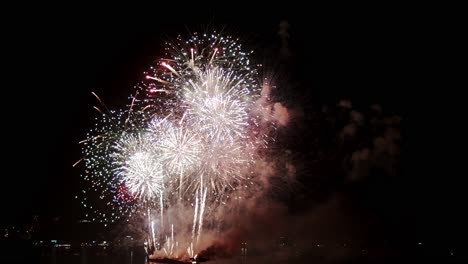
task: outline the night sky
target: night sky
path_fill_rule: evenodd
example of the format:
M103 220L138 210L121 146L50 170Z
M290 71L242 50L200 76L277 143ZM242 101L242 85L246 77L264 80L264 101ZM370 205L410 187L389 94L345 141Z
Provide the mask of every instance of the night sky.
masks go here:
M387 112L398 114L403 120L401 155L401 171L398 177L380 189L387 197L370 192L368 200L385 201L383 206L373 205L366 210L391 211L395 216L388 216L391 230L403 230L413 239L439 237L445 241L462 237L466 230L456 197L459 193L447 192L448 184L437 182L419 173L409 173L413 157L406 150L409 139L417 135L408 132L408 91L416 87L410 78L414 73L411 68L412 45L411 33L398 16L381 11L371 14L339 12L318 16L318 11L284 8L280 6L271 10L249 9L227 11L223 8L188 8L184 11L162 7L145 8L145 10L112 12L108 10L89 12L82 10L58 12L33 12L23 15L22 23L10 28L4 41L3 57L4 71L2 115L3 114L3 164L1 201L2 213L0 224L9 225L28 221L33 213L48 217L77 218L79 205L74 196L80 189L80 168L71 167L81 156L79 141L83 139L96 114L93 106L99 104L90 92L95 91L107 105L118 106L125 104L134 84L140 80L142 71L159 56L163 56L162 39L190 31L197 31L212 27L221 28L245 37L254 50L275 50L282 44L277 34L280 22L284 19L290 23L290 46L293 56L290 68L294 81L285 94L307 94L310 103L318 106L323 103L335 104L342 99L350 99L355 105L363 107L379 102Z

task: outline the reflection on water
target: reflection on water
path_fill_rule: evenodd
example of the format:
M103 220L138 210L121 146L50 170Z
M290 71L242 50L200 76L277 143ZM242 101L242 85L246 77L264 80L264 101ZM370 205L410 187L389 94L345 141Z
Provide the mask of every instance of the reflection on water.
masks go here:
M78 250L68 249L65 250L53 247L48 249L49 252L43 250L40 254L40 263L55 264L143 264L148 263L146 260L146 255L143 248L129 248L111 249L105 250L86 247L82 247Z
M247 249L247 243L241 243L238 255L228 255L222 256L221 252L216 256L205 256L210 260L205 263L241 264L254 263L252 264L269 263L321 263L325 264L336 263L404 263L408 262L419 263L468 263L468 258L462 249L457 250L452 248L448 251L440 247L428 247L421 243L404 249L385 247L380 248L376 247L370 248L355 247L349 244L331 245L317 244L304 251L281 240L279 246L268 252L256 250L253 246ZM0 240L0 264L11 263L26 263L33 264L37 263L52 264L154 264L158 262L147 262L144 246L111 246L104 244L93 245L89 244L33 244L26 240ZM179 264L184 263L191 263L167 259L162 259L159 263Z

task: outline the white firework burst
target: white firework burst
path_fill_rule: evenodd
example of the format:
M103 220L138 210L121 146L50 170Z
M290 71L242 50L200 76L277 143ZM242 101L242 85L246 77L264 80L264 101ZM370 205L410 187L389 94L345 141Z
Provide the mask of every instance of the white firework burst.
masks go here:
M123 181L125 182L132 194L141 199L149 200L157 196L161 195L163 188L163 179L162 166L155 158L153 154L148 152L137 152L126 160L125 164L122 168Z
M208 70L200 74L196 80L189 80L183 89L183 96L182 101L187 107L187 117L203 134L207 135L210 141L218 141L229 140L233 143L236 138L241 138L245 137L245 132L248 125L248 114L247 112L249 91L245 85L246 80L241 76L235 75L235 72L222 70L218 68Z
M139 133L136 135L128 135L123 137L115 145L116 150L114 157L115 161L117 164L117 174L120 178L121 182L125 183L131 193L136 197L144 201L151 201L163 194L162 193L164 188L164 176L161 162L158 154L152 143L148 133Z
M161 159L170 173L181 174L179 173L189 172L197 168L200 164L201 159L200 155L202 152L203 146L201 140L197 134L180 127L173 127L169 132L164 139L159 142L159 146L161 149Z
M202 174L212 191L212 192L221 193L228 189L233 189L240 180L245 179L244 177L245 173L250 165L251 159L251 155L246 150L245 145L241 142L234 142L227 140L219 142L213 142L212 144L208 144L204 153L202 170L200 170L200 174ZM198 185L200 185L201 178L197 178L194 182Z

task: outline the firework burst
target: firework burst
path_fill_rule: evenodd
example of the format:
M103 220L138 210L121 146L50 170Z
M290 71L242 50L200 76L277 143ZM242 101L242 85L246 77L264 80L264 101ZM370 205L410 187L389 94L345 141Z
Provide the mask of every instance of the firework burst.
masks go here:
M84 154L83 161L86 168L82 176L88 185L83 191L82 205L87 209L87 216L92 220L104 223L111 223L121 218L126 218L139 210L141 204L137 202L139 195L144 192L138 192L125 183L130 183L129 179L123 180L124 171L128 172L137 165L129 159L130 157L123 154L119 148L125 146L124 141L138 134L140 130L146 127L146 122L147 118L142 112L125 110L108 110L107 107L105 112L100 110L101 116L96 118L96 122L94 126L87 134L87 138L81 142ZM91 204L88 199L91 197L102 202ZM126 171L119 166L126 166ZM139 198L145 197L146 190L144 195Z
M185 109L180 107L180 100L184 98L186 90L184 88L192 82L199 83L208 70L212 70L216 68L221 69L227 74L230 74L242 81L243 88L248 91L251 96L257 93L259 88L256 83L257 77L257 72L255 68L251 63L250 58L251 52L245 52L238 40L230 36L224 36L216 32L212 34L196 34L185 40L180 36L176 39L165 43L166 57L159 60L155 66L151 66L149 70L145 72L146 80L137 85L136 89L147 96L137 102L146 111L164 116L170 113L183 114Z
M183 86L183 96L182 101L188 109L188 118L202 133L207 135L209 140L219 142L226 140L234 141L237 138L245 138L245 132L248 124L247 103L250 91L246 88L245 84L246 80L239 76L234 75L234 72L221 69L211 69L201 73L195 81L189 80L187 84Z
M188 173L198 167L200 162L200 154L203 148L202 143L198 135L187 129L179 125L177 125L165 120L155 119L149 124L148 132L152 135L154 146L160 150L160 159L168 174L179 174Z
M116 172L115 176L123 183L127 186L130 192L133 196L146 202L151 201L156 197L161 196L164 188L164 176L160 159L158 159L158 154L156 150L153 146L148 133L140 133L136 135L125 135L115 143L114 147L116 150L111 158L115 164Z
M162 59L146 73L147 82L137 87L146 93L146 97L140 101L143 110L155 115L162 113L176 120L178 133L165 133L166 140L161 141L166 167L172 172L179 174L179 181L187 181L184 192L197 190L200 185L200 174L205 175L212 193L218 193L227 188L234 188L236 184L243 176L253 159L255 141L250 140L250 127L256 124L248 114L260 91L256 81L258 72L251 64L249 57L251 52L244 52L237 39L215 33L201 35L195 34L187 40L180 39L166 43L167 58ZM174 110L168 114L169 108ZM162 98L169 99L163 102Z

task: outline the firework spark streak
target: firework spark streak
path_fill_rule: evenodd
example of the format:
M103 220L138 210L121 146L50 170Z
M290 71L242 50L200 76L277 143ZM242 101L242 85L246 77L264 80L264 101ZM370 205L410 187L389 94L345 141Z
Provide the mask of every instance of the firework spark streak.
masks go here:
M193 222L192 235L192 241L193 241L195 237L195 233L197 221L198 217L197 219L198 211L198 190L195 194L195 206Z
M148 216L149 235L152 245L156 248L155 224L159 234L168 233L163 222L170 223L170 237L166 236L166 245L163 249L167 255L179 254L179 243L174 236L174 225L171 221L169 211L176 206L194 206L193 222L176 228L192 230L190 243L181 244L181 248L187 247L187 253L192 257L198 248L205 220L210 221L205 211L213 212L234 192L249 185L252 178L252 170L259 147L265 147L264 140L265 136L258 132L259 116L254 112L256 99L260 97L261 88L257 83L257 71L250 61L251 52L245 52L236 38L214 34L196 34L185 40L181 38L166 43L167 56L144 73L144 80L135 86L136 90L130 97L129 111L110 111L99 97L95 95L105 111L98 110L102 115L83 143L85 169L84 177L92 186L86 190L97 192L100 198L106 200L108 209L112 211L112 219L127 218L147 210ZM151 212L160 213L159 224L152 219ZM96 208L93 213L100 214Z
M155 243L156 239L155 234L154 221L151 221L151 225L152 237L152 243L153 247L156 247Z
M201 203L200 210L198 227L197 242L198 243L200 239L202 229L203 225L203 218L205 207L206 196L207 192L207 188L205 188L204 192L200 192L204 194L203 195L201 199Z

